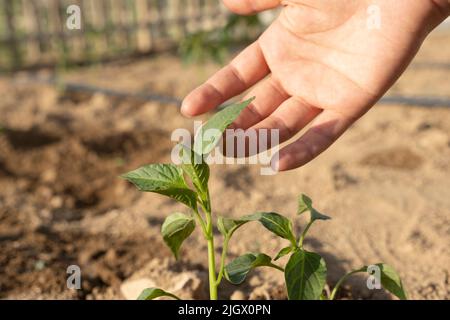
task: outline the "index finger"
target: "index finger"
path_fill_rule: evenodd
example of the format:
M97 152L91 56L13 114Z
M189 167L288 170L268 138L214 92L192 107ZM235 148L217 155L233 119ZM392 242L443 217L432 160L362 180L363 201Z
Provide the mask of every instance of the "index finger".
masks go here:
M226 66L219 71L203 84L191 92L185 99L182 105L181 112L187 116L194 116L202 114L220 105L236 95L240 94L268 75L270 71L258 42L255 42L242 52Z

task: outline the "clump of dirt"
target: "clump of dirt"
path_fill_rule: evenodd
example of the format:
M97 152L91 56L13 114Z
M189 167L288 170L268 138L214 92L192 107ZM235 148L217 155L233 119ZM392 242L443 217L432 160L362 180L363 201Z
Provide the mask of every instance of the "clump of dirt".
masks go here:
M17 232L2 236L1 240L3 249L0 259L0 267L3 276L0 278L1 298L24 298L39 299L47 297L54 299L64 298L79 299L84 299L94 291L99 292L109 287L118 288L121 282L128 277L138 268L154 257L161 256L161 243L155 238L148 239L140 237L120 239L107 236L87 234L80 230L69 228L54 228L42 226L34 230L21 233ZM82 290L68 290L66 284L67 268L72 265L79 266L82 271ZM20 218L15 223L5 218L12 214L8 212L0 217L1 224L0 233L5 235L4 228L11 225L20 223ZM151 248L146 244L152 243Z
M409 149L404 147L401 148L397 147L395 148L387 149L372 153L366 156L361 160L361 164L371 166L378 166L397 169L412 170L416 169L422 165L423 161L422 157Z
M58 97L56 90L45 87L44 94L54 97L53 102L43 106L46 121L41 121L30 112L26 121L16 122L11 105L7 103L0 104L2 129L0 137L0 244L2 251L0 258L0 298L57 298L84 299L107 288L118 288L121 282L154 257L164 256L161 241L156 235L142 234L119 237L104 233L90 233L80 227L80 222L87 223L93 217L100 216L117 208L125 207L134 201L136 194L117 176L139 164L161 161L170 149L167 138L169 134L161 129L136 127L135 130L119 128L123 122L111 124L110 119L103 117L78 131L76 123L95 117L87 107L80 113L84 103L98 103L98 99L86 96L75 98L65 93ZM82 290L71 291L66 288L67 267L73 264L79 266L83 272ZM43 100L35 86L30 88L10 91L21 97L22 107L30 111L35 108L31 100ZM115 100L103 99L103 105L122 103ZM64 117L54 116L64 107ZM7 83L2 83L1 89L11 88Z
M113 208L123 204L120 198L115 197L118 175L124 171L128 162L132 159L136 162L136 153L140 153L145 149L158 153L166 149L158 150L158 139L163 133L150 131L144 132L128 132L103 135L97 131L90 139L73 135L62 134L52 137L45 135L38 127L25 131L6 129L4 135L0 136L0 172L11 179L21 180L25 191L38 196L44 203L48 201L63 209L81 209L93 207L107 209Z

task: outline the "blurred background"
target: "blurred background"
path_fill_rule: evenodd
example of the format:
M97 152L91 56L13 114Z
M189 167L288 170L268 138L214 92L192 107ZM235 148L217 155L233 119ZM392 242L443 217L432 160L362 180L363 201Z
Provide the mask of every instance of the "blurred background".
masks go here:
M159 286L187 298L207 298L205 261L206 251L200 234L196 233L184 244L181 261L175 262L158 232L166 215L183 207L152 194L141 194L116 177L122 173L148 163L170 161L172 130L179 128L193 129L193 120L183 118L178 111L180 102L187 93L205 80L247 44L254 40L277 15L276 11L248 17L233 16L216 0L0 0L0 299L134 299L143 287ZM214 166L211 180L211 194L217 215L238 216L261 210L273 210L294 218L297 194L307 193L314 199L318 208L334 218L317 226L306 245L325 256L330 274L328 281L332 286L345 271L382 260L399 270L412 299L450 299L450 265L450 23L445 23L432 33L407 71L378 104L329 150L312 163L298 170L273 176L261 176L256 166ZM253 274L249 282L241 287L223 285L221 298L284 299L283 278L263 269ZM250 251L261 251L273 256L284 244L252 224L247 232L236 236L236 242L231 245L231 257ZM364 278L355 277L342 292L340 298L391 298L382 291L366 289ZM78 265L82 272L81 290L69 290L66 284L69 265Z

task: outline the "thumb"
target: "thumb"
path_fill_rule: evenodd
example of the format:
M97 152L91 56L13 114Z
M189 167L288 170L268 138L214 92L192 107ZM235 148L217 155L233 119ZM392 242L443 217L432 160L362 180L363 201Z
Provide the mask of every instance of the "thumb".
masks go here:
M280 5L281 0L223 0L225 6L233 12L237 14L245 15L254 14L258 12L274 8Z

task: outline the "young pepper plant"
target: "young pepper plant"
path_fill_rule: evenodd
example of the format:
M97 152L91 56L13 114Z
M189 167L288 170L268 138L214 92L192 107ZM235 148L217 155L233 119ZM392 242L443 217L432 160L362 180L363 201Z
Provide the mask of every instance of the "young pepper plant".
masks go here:
M244 282L248 274L254 269L260 267L269 267L284 273L288 297L292 300L315 299L334 299L339 288L345 280L355 273L373 270L373 266L360 268L344 276L337 284L329 296L324 294L327 272L326 263L319 254L306 251L303 246L304 240L310 228L316 221L330 218L316 210L312 205L311 199L304 195L300 196L298 204L298 215L310 212L310 221L298 236L294 234L292 221L275 212L258 212L235 220L219 216L215 225L223 237L223 244L218 271L216 267L214 228L214 221L208 183L210 175L210 169L204 158L216 147L226 129L253 100L251 99L224 109L216 114L200 129L195 138L193 148L179 144L181 165L167 164L153 164L145 166L121 176L135 185L140 191L157 193L171 198L189 207L189 214L177 212L168 216L162 225L161 232L164 240L177 260L182 243L190 236L198 225L207 243L210 299L218 300L218 287L224 278L233 284L238 285ZM249 222L257 222L275 235L287 241L288 245L281 250L274 259L263 253L248 253L237 258L227 264L227 254L229 242L236 231ZM381 278L381 284L389 291L401 299L406 299L406 295L399 277L393 268L384 264L377 264ZM151 300L161 297L180 299L173 294L158 288L148 288L142 292L138 299L143 300ZM284 268L274 263L285 255L290 255L288 262Z
M252 99L233 105L219 112L206 123L199 131L194 142L193 150L187 146L179 145L182 165L166 164L153 164L145 166L121 176L135 185L140 191L158 193L169 197L187 206L190 210L190 214L174 213L165 220L161 230L164 240L177 259L179 250L184 240L192 234L197 224L201 227L208 249L208 259L210 298L214 300L218 298L217 288L222 279L223 271L219 272L219 278L216 270L215 251L213 229L214 223L211 208L211 203L208 186L210 170L204 159L214 148L219 142L224 131L253 100ZM151 288L141 295L140 299L152 299L162 296L174 297L161 289ZM188 178L192 184L193 188L188 185Z

